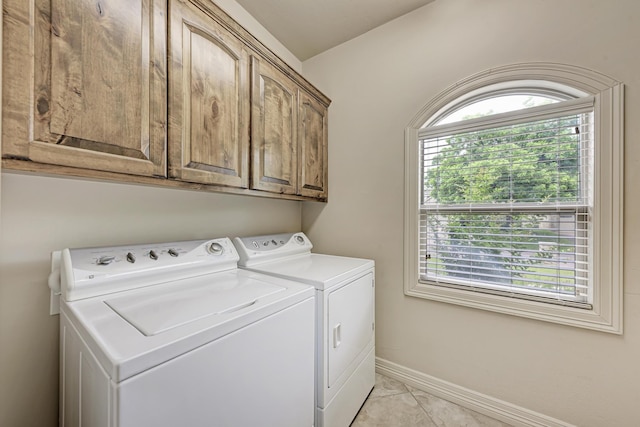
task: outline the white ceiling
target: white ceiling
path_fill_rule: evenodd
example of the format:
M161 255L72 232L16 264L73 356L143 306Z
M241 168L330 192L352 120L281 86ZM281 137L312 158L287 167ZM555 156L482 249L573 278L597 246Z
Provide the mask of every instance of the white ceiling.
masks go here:
M372 29L433 1L434 0L235 0L244 8L287 48L302 61L360 35Z

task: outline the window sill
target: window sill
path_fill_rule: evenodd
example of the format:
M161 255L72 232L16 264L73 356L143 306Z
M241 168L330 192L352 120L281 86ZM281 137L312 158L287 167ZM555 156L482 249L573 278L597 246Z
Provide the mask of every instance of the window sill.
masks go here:
M621 323L605 313L601 313L595 308L591 310L512 298L496 295L421 283L417 283L405 290L405 295L420 298L511 315L599 331L616 334L622 334Z

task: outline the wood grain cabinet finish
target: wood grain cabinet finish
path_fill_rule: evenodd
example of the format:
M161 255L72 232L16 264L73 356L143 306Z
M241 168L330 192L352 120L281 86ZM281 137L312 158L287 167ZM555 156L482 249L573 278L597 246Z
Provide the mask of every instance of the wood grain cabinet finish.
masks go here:
M29 160L40 163L131 175L166 176L166 0L4 0L3 146L3 158Z
M252 115L251 136L252 154L251 158L252 170L252 181L251 188L285 194L297 194L298 170L298 142L297 138L298 124L298 113L297 100L298 86L286 75L267 62L253 56L252 61L253 80L252 85Z
M204 11L189 1L170 0L170 14L171 20L169 29L171 78L169 84L169 176L191 182L247 188L249 183L250 55L245 45Z
M309 197L326 200L328 193L328 114L328 107L301 89L299 95L299 113L298 140L299 160L298 177L299 195Z
M327 200L327 109L331 101L209 0L3 0L3 69L2 164L5 169L97 179L300 200Z
M251 139L252 151L252 184L250 188L286 194L293 194L318 199L327 199L327 106L310 95L288 76L269 63L253 56L252 61L253 78Z

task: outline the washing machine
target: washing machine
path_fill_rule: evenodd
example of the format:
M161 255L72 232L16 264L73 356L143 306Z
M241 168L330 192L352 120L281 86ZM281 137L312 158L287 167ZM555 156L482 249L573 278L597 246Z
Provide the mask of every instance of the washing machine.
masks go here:
M50 285L60 296L60 425L102 427L188 427L313 426L314 420L315 294L312 286L237 268L238 254L230 239L218 239L145 245L76 249L66 249L55 256L61 261L50 277Z
M240 256L239 267L279 278L288 279L314 286L316 290L316 427L344 427L349 426L372 389L375 381L375 338L374 307L375 280L373 260L312 253L313 245L304 233L296 233L237 238L233 240Z

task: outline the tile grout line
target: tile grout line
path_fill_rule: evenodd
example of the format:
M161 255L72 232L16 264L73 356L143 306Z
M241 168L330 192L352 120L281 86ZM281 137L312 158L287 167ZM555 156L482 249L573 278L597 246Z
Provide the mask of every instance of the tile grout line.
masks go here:
M405 384L405 387L408 391L412 398L415 400L419 407L424 413L428 419L432 422L434 426L438 426L438 425L433 419L427 411L426 409L420 402L416 397L412 391L408 389Z

